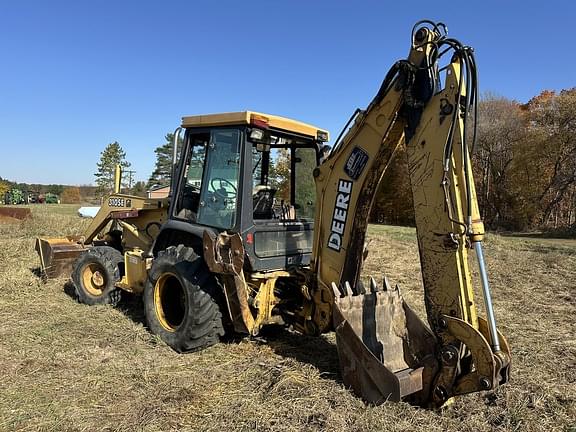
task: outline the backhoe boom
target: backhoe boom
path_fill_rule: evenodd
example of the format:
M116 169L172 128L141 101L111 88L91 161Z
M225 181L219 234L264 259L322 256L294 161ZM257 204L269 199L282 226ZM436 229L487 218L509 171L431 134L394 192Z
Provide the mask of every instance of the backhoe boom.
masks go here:
M334 291L333 313L341 362L348 366L343 378L366 399L375 402L386 399L398 400L407 396L415 403L427 406L439 406L454 395L495 388L508 380L509 350L506 340L496 329L493 317L487 322L477 317L467 253L473 246L480 251L484 230L479 214L470 164L468 143L466 139L466 121L475 102L475 65L471 49L446 36L443 25L426 22L413 33L411 50L407 60L398 62L387 76L380 90L367 109L356 116L354 123L321 166L315 172L317 195L322 206L316 214L312 272L317 278L318 291ZM420 322L396 290L378 287L374 280L367 294L360 280L368 218L381 179L400 145L405 145L413 200L429 329ZM439 59L445 47L454 54L444 69L445 77L441 88ZM367 368L369 355L357 351L362 345L378 362L382 370L374 374L374 366ZM481 265L486 310L492 311L485 270ZM363 345L345 343L357 334Z

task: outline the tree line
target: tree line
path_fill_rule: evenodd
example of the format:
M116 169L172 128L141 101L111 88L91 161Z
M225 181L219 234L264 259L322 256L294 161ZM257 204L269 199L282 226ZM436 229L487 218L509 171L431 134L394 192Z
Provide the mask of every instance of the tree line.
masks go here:
M505 97L488 93L484 95L479 103L477 125L478 131L476 144L472 151L472 160L478 198L482 217L488 229L516 231L543 230L555 230L576 232L576 87L558 92L544 91L524 104ZM405 151L401 148L380 185L371 214L371 222L407 225L414 225L412 197L408 178ZM155 168L145 185L139 184L141 190L170 185L173 134L166 134L164 143L155 149L156 159ZM125 162L125 155L118 143L111 143L109 151L103 152L101 160L112 159L129 167L129 163ZM113 175L108 177L108 183L101 180L107 176L97 175L97 183L111 191ZM105 165L98 165L99 174L105 171Z
M489 229L514 231L545 230L576 231L576 87L558 92L544 91L525 104L500 96L486 94L479 103L478 118L478 138L472 154L472 160L478 198L482 216ZM412 225L414 218L405 156L402 149L382 181L371 215L372 222Z
M126 153L118 142L116 141L107 145L100 155L100 159L97 163L97 169L94 175L97 188L96 192L100 197L108 194L114 189L115 165L120 165L123 171L121 182L121 186L122 192L129 193L136 195L145 196L147 190L169 185L171 173L172 165L173 134L170 133L165 136L165 142L155 149L156 160L154 169L147 182L141 181L137 181L131 176L136 172L128 170L132 164L126 159ZM178 142L181 143L180 137Z
M23 193L32 192L36 194L53 194L59 197L61 203L71 204L82 203L99 203L103 197L111 193L114 189L115 168L118 163L123 171L121 183L121 192L139 196L146 196L147 190L157 187L169 185L170 181L172 158L173 134L166 134L165 142L156 148L156 165L147 182L135 179L134 172L129 170L131 163L127 160L126 153L117 141L108 144L100 154L100 157L96 164L95 181L95 186L89 185L73 186L58 184L40 184L20 183L0 178L0 197L4 196L10 190L17 189Z
M477 194L483 220L489 229L517 231L540 230L555 230L576 232L576 87L558 92L544 91L525 104L495 94L485 94L479 103L477 124L478 136L472 155ZM414 225L412 197L408 178L405 152L402 147L387 171L376 196L370 219L374 223ZM92 192L97 197L102 197L113 190L115 165L120 164L126 172L131 165L126 159L126 154L118 142L109 143L100 156L95 175L97 188L88 191L89 186L81 187L77 191L61 185L33 185L17 184L0 179L0 189L18 185L27 189L67 196L67 201L87 200L86 194ZM148 190L170 184L172 157L173 134L166 134L163 143L155 149L156 160L155 167L147 182L133 181L125 175L122 182L123 192L144 196Z

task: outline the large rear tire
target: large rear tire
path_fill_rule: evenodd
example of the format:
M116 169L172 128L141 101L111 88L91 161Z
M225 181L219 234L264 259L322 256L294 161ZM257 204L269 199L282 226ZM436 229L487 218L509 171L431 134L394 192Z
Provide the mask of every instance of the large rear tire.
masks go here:
M117 305L121 299L121 294L122 290L116 287L115 283L121 279L121 267L124 262L122 253L112 247L106 246L95 246L83 253L76 262L72 273L72 277L78 301L87 305L108 304Z
M218 342L225 334L221 308L223 292L218 280L209 270L202 259L190 248L181 245L168 247L153 262L144 291L144 306L147 323L151 331L177 352L189 352L201 350Z

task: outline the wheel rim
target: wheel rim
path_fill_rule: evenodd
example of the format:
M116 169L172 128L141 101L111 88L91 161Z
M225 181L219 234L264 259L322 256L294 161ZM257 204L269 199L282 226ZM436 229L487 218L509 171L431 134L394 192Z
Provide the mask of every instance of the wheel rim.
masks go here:
M83 286L88 293L94 296L102 296L103 291L107 284L107 281L105 275L105 269L100 265L96 263L90 263L85 266L82 271L82 278Z
M185 291L179 279L173 273L164 273L158 279L155 285L154 292L154 300L156 315L160 323L164 329L171 332L175 332L183 323L186 309L185 304Z

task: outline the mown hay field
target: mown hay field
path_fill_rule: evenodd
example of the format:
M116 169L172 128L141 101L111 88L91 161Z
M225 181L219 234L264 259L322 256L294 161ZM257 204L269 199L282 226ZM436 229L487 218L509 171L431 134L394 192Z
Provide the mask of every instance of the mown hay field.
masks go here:
M33 248L35 237L77 233L87 223L76 217L74 206L33 206L33 220L0 225L0 431L313 431L320 430L343 431L576 431L576 242L530 239L489 235L486 242L487 262L493 287L494 306L500 328L509 339L513 350L512 378L510 384L493 392L463 396L441 411L429 411L402 404L387 403L377 407L367 406L342 385L333 334L319 338L305 337L283 330L268 331L262 337L221 344L199 353L178 355L145 329L139 299L126 300L119 308L81 306L70 296L66 278L43 283L38 276L38 261ZM420 279L415 233L411 228L372 226L368 234L372 240L365 272L380 275L384 269L392 283L398 283L407 299L422 314Z

